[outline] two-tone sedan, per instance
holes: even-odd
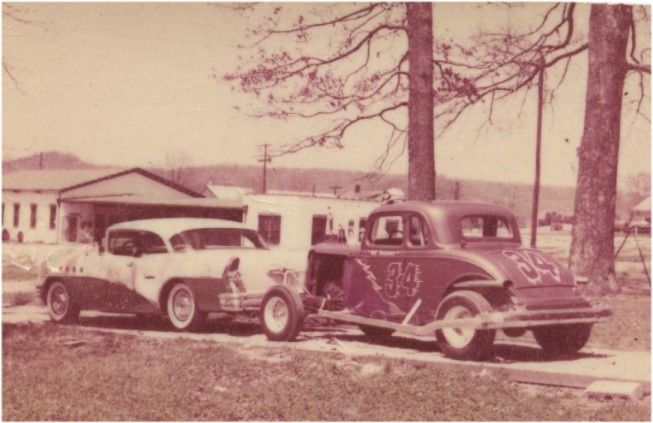
[[[51,319],[57,322],[71,322],[77,320],[81,310],[164,316],[176,330],[191,330],[200,326],[211,312],[244,312],[257,309],[262,294],[275,284],[273,269],[292,267],[292,258],[285,252],[269,250],[256,231],[239,223],[215,219],[168,218],[125,222],[109,227],[102,245],[83,249],[70,256],[51,260],[45,264],[43,283],[39,287],[40,296],[48,308]]]

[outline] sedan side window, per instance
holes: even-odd
[[[138,233],[131,231],[115,231],[109,233],[108,240],[108,252],[114,255],[127,256],[132,256],[138,244]]]
[[[154,254],[167,253],[168,251],[166,246],[164,242],[161,237],[154,233],[150,232],[142,232],[141,242],[144,254]]]
[[[403,223],[403,219],[401,215],[390,215],[386,216],[380,216],[375,221],[369,238],[370,244],[381,246],[401,246],[403,243],[404,230]]]

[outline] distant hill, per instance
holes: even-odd
[[[40,168],[47,169],[79,169],[98,168],[103,167],[85,162],[73,154],[52,151],[42,153],[41,155],[37,154],[30,156],[13,160],[3,161],[2,166],[3,173],[9,173],[14,171],[38,169]]]
[[[406,176],[397,174],[389,174],[371,178],[362,172],[326,169],[299,169],[270,167],[268,171],[268,180],[267,185],[269,189],[324,193],[333,191],[330,187],[340,186],[339,193],[344,194],[354,191],[356,185],[360,185],[361,191],[376,191],[394,187],[407,191]],[[459,180],[462,200],[476,200],[501,204],[513,210],[523,225],[530,220],[532,188],[531,184],[515,184],[489,181]],[[189,167],[182,170],[178,182],[198,192],[203,192],[208,183],[258,188],[261,186],[262,170],[260,166],[220,165]],[[574,187],[560,187],[542,186],[540,196],[540,215],[550,211],[554,211],[564,215],[573,214]],[[56,152],[43,153],[42,164],[43,169],[64,168],[96,168],[100,166],[85,162],[74,155]],[[19,170],[39,169],[39,154],[15,160],[3,161],[3,173]],[[454,199],[455,180],[439,174],[436,186],[437,196],[441,199]],[[171,178],[171,171],[160,168],[145,168],[165,178]]]

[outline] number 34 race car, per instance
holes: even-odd
[[[490,204],[462,202],[423,202],[410,201],[380,207],[372,212],[360,247],[337,244],[320,244],[312,248],[309,254],[305,285],[301,291],[280,285],[274,286],[265,294],[260,308],[261,324],[268,338],[277,341],[292,341],[301,330],[305,316],[312,315],[357,324],[364,333],[373,338],[388,337],[395,332],[413,335],[435,336],[444,354],[455,359],[479,360],[491,355],[496,330],[502,330],[510,337],[518,337],[530,329],[541,347],[551,355],[575,353],[587,343],[593,323],[611,315],[609,308],[591,305],[580,293],[572,274],[556,260],[542,251],[522,247],[516,219],[508,209]]]

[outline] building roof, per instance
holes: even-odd
[[[140,168],[103,168],[101,169],[55,169],[21,171],[3,174],[3,190],[49,191],[64,192],[131,173],[137,173],[190,196],[199,198],[204,196],[196,192],[159,176]]]
[[[229,185],[225,185],[207,184],[205,193],[206,191],[212,196],[219,199],[223,199],[240,200],[245,195],[253,194],[254,190],[252,188]]]
[[[149,205],[163,207],[185,207],[208,208],[224,208],[241,209],[245,206],[242,200],[223,199],[213,198],[155,198],[144,196],[125,194],[127,195],[120,195],[97,197],[77,197],[64,199],[64,202],[102,204],[117,204],[140,205]]]

